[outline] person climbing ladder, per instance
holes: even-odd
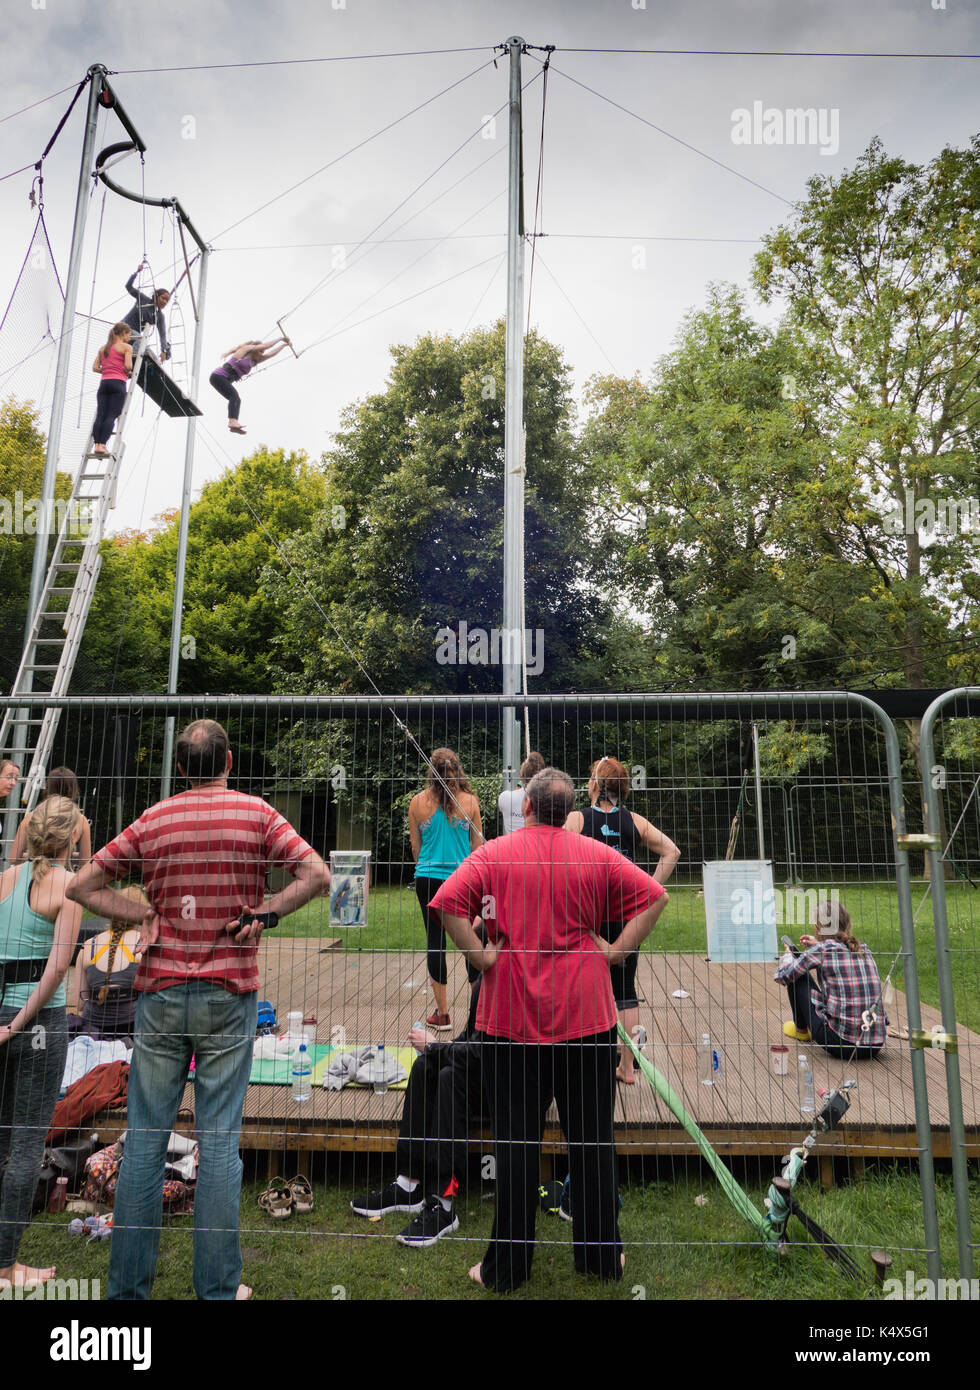
[[[290,340],[285,335],[265,343],[250,339],[222,355],[227,360],[210,374],[210,383],[228,402],[228,420],[230,432],[240,434],[247,433],[239,421],[241,399],[234,385],[251,371],[253,367],[276,356],[287,346],[292,347]]]

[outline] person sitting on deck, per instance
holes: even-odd
[[[373,1219],[396,1211],[410,1213],[414,1218],[396,1238],[402,1245],[426,1249],[460,1226],[454,1205],[460,1175],[466,1172],[470,1121],[483,1110],[481,1047],[475,1021],[481,981],[479,972],[469,968],[474,979],[466,1028],[455,1040],[445,1043],[420,1025],[412,1028],[408,1039],[419,1054],[409,1075],[396,1152],[397,1178],[385,1187],[350,1201],[352,1211]]]
[[[170,356],[170,347],[163,310],[169,301],[171,293],[165,289],[156,289],[148,296],[135,287],[135,280],[146,264],[144,260],[126,283],[125,289],[136,301],[134,308],[121,320],[130,327],[134,335],[140,334],[149,326],[155,326],[159,332],[161,350],[160,361],[166,361]]]
[[[812,935],[801,935],[802,954],[784,953],[774,978],[787,987],[793,1019],[784,1024],[784,1034],[798,1041],[812,1041],[833,1056],[848,1060],[872,1060],[885,1043],[887,1018],[882,1005],[882,988],[876,964],[869,949],[853,937],[851,919],[842,905],[837,901],[818,904],[812,921],[822,939]],[[816,985],[808,977],[811,970],[816,971]]]

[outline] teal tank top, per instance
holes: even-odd
[[[413,878],[430,878],[445,881],[470,853],[469,832],[469,822],[465,819],[450,821],[441,807],[437,807],[436,811],[421,827],[421,849]]]
[[[49,957],[54,937],[54,923],[34,911],[29,905],[29,891],[31,879],[31,864],[22,865],[14,889],[0,904],[0,958],[1,962]],[[19,1010],[28,1000],[36,988],[36,984],[10,984],[4,993],[3,1008],[12,1006]],[[64,979],[47,1004],[46,1008],[65,1007],[66,993]]]

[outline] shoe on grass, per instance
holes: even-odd
[[[367,1217],[379,1217],[394,1212],[416,1213],[421,1212],[425,1204],[424,1197],[418,1187],[409,1192],[396,1182],[391,1182],[381,1189],[353,1199],[350,1204],[352,1210],[357,1214]]]
[[[799,1029],[793,1021],[786,1021],[783,1026],[784,1035],[792,1039],[802,1042],[808,1042],[812,1039],[809,1031],[804,1029]]]
[[[438,1197],[430,1196],[424,1201],[424,1210],[396,1237],[400,1244],[415,1248],[424,1248],[435,1244],[441,1237],[458,1229],[459,1221],[452,1206],[447,1212]]]

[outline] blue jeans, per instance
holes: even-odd
[[[129,1080],[127,1108],[128,1129],[116,1195],[107,1297],[111,1299],[148,1299],[155,1273],[162,1220],[162,1195],[167,1147],[192,1058],[196,1054],[195,1091],[196,1127],[200,1159],[194,1206],[194,1287],[199,1299],[234,1300],[241,1275],[239,1216],[242,1166],[238,1148],[244,1098],[251,1066],[257,1014],[257,993],[233,994],[213,982],[195,981],[140,995],[135,1022],[135,1046]]]

